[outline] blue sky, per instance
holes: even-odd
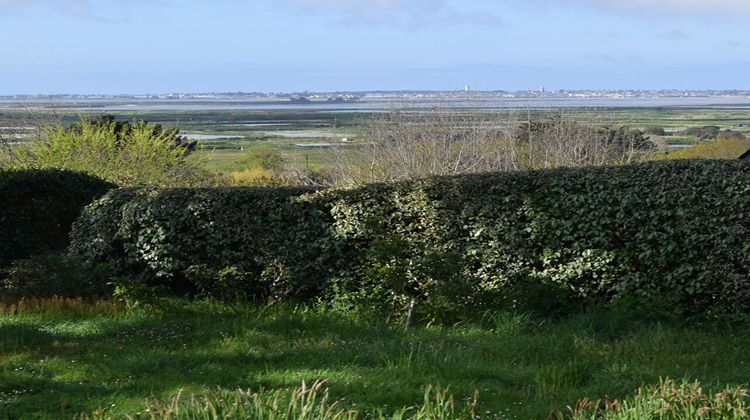
[[[542,83],[549,89],[671,88],[692,89],[750,89],[750,0],[246,0],[0,0],[0,94],[209,92],[214,91],[263,91],[270,92],[396,89],[452,89],[470,85],[473,89],[494,90],[536,89]]]

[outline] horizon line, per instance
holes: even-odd
[[[184,95],[289,95],[342,94],[402,93],[483,93],[487,94],[498,93],[539,93],[542,88],[530,89],[472,89],[468,85],[469,89],[385,89],[347,90],[309,90],[287,91],[187,91],[153,92],[110,93],[106,92],[90,93],[72,92],[50,93],[24,93],[0,94],[0,98],[23,97],[32,97],[87,96],[134,97],[142,96],[149,97]],[[659,93],[675,92],[696,93],[721,93],[750,94],[750,89],[736,88],[704,88],[700,89],[680,88],[575,88],[568,89],[561,88],[545,89],[545,93],[578,92],[610,93],[617,92],[644,93],[648,92]]]

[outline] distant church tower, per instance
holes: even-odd
[[[545,96],[545,89],[544,84],[542,84],[539,90],[541,96]]]

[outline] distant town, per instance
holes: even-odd
[[[547,90],[542,86],[535,90],[511,91],[476,91],[467,86],[463,89],[444,91],[413,91],[311,92],[279,93],[245,92],[179,93],[149,94],[119,94],[115,95],[99,94],[13,95],[0,95],[0,101],[49,101],[124,100],[164,100],[187,101],[242,101],[302,103],[309,102],[358,102],[404,100],[514,99],[542,98],[603,99],[622,99],[677,98],[750,98],[750,91],[742,90]]]

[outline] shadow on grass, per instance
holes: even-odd
[[[155,317],[149,315],[77,318],[73,322],[63,314],[39,314],[32,316],[0,316],[0,416],[38,417],[62,412],[77,413],[105,406],[116,412],[134,413],[143,408],[143,399],[152,396],[166,399],[181,388],[193,393],[215,388],[294,388],[302,381],[325,379],[334,399],[343,397],[363,408],[393,408],[419,402],[426,384],[448,385],[458,400],[479,391],[483,409],[494,411],[511,409],[518,417],[539,417],[583,397],[622,396],[643,383],[656,383],[661,376],[692,377],[707,384],[750,381],[750,371],[740,364],[748,357],[740,350],[750,342],[750,334],[740,332],[724,337],[704,332],[673,328],[626,317],[619,319],[573,318],[550,325],[533,324],[509,334],[497,334],[477,328],[418,328],[410,330],[350,320],[336,315],[300,312],[279,308],[259,316],[257,311],[220,312],[187,311]]]

